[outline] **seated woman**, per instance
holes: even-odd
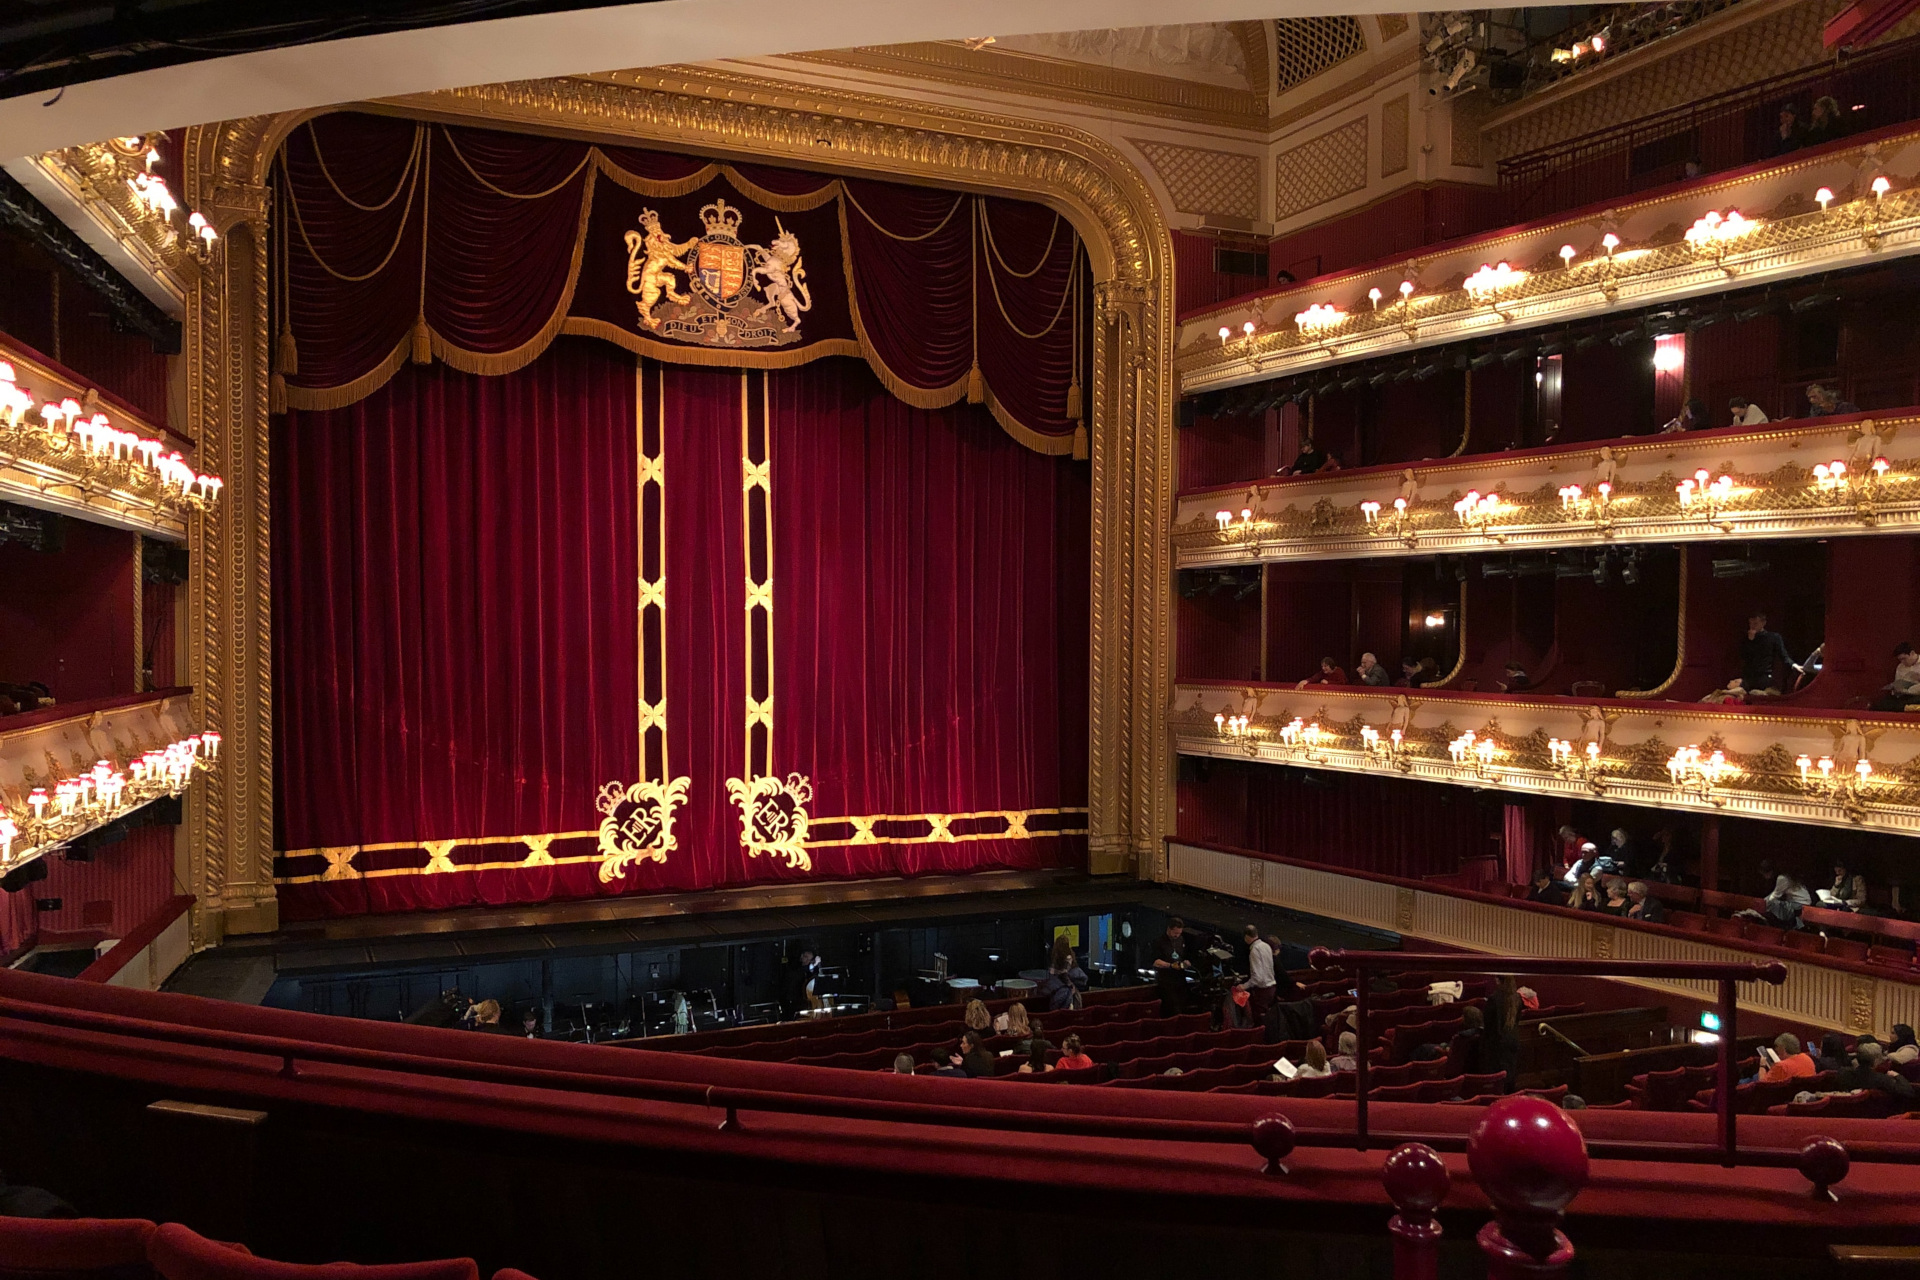
[[[1618,877],[1608,883],[1606,890],[1606,897],[1601,909],[1610,915],[1625,916],[1632,905],[1628,895],[1625,882]]]
[[[1830,888],[1819,891],[1818,896],[1821,907],[1829,909],[1857,912],[1863,909],[1867,903],[1868,894],[1864,876],[1850,871],[1844,863],[1836,862],[1834,866],[1834,881]]]
[[[1305,689],[1309,684],[1332,685],[1344,685],[1348,683],[1347,675],[1343,668],[1339,667],[1331,657],[1323,657],[1320,661],[1318,673],[1296,684],[1296,689]]]
[[[1310,1040],[1307,1045],[1303,1061],[1298,1067],[1295,1078],[1308,1079],[1325,1077],[1332,1074],[1327,1053],[1319,1040]]]
[[[1583,874],[1579,878],[1573,891],[1565,905],[1573,909],[1599,912],[1607,909],[1593,876]]]
[[[1077,1035],[1068,1035],[1063,1043],[1063,1055],[1048,1069],[1061,1070],[1078,1070],[1088,1068],[1094,1065],[1093,1060],[1084,1052],[1081,1040]]]

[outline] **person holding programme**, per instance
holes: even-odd
[[[1161,1017],[1170,1017],[1179,1014],[1184,1003],[1185,975],[1193,967],[1186,956],[1186,945],[1184,941],[1184,921],[1178,917],[1171,917],[1164,933],[1154,943],[1154,957],[1152,962],[1161,1003]]]
[[[1731,426],[1756,426],[1769,422],[1769,417],[1759,406],[1743,396],[1736,395],[1730,398]]]

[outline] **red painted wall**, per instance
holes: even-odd
[[[168,357],[156,353],[150,340],[140,335],[115,332],[105,303],[76,277],[30,244],[8,235],[0,235],[0,333],[11,335],[99,387],[127,401],[156,425],[167,424]]]
[[[1220,242],[1217,236],[1176,230],[1172,234],[1174,253],[1174,283],[1176,312],[1182,313],[1264,288],[1268,282],[1267,275],[1232,275],[1216,272],[1214,264],[1214,248]]]
[[[42,680],[60,702],[136,692],[134,621],[134,533],[66,518],[63,549],[43,554],[14,543],[0,544],[0,581],[8,585],[0,595],[0,679],[19,682]]]
[[[1274,239],[1269,248],[1269,274],[1275,277],[1283,270],[1302,280],[1411,252],[1429,244],[1474,234],[1502,225],[1506,221],[1504,200],[1497,188],[1455,183],[1439,183],[1405,188],[1352,213]]]

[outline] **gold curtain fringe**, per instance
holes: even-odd
[[[1084,425],[1077,425],[1074,430],[1072,440],[1072,458],[1076,461],[1088,461],[1090,457],[1090,444],[1087,430]]]
[[[272,415],[285,414],[288,410],[288,387],[283,373],[277,370],[270,375],[269,384],[269,410]]]
[[[425,365],[432,363],[434,348],[434,336],[423,315],[416,321],[410,332],[410,357],[412,364]]]
[[[289,408],[304,411],[325,411],[347,407],[377,391],[387,383],[408,360],[411,344],[411,334],[401,339],[387,357],[366,374],[347,383],[325,388],[304,388],[287,384],[287,401]]]

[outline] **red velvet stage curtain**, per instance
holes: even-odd
[[[863,366],[843,358],[772,375],[776,704],[773,772],[801,771],[813,780],[815,816],[973,813],[1085,805],[1089,492],[1081,469],[1042,459],[1010,440],[979,410],[918,411],[886,393]],[[837,846],[814,852],[812,874],[849,876],[1062,864],[1063,840]]]
[[[1249,770],[1248,836],[1255,849],[1335,866],[1408,878],[1453,873],[1463,859],[1498,854],[1493,838],[1502,833],[1503,812],[1496,797],[1485,798],[1446,784],[1358,775],[1313,773],[1294,768],[1254,767]]]
[[[1011,435],[1041,452],[1082,451],[1080,373],[1089,366],[1090,273],[1078,237],[1064,217],[1040,205],[759,166],[723,166],[680,155],[338,112],[307,123],[288,139],[275,177],[282,217],[275,227],[275,402],[311,409],[341,408],[376,390],[408,360],[442,359],[467,372],[502,374],[533,360],[560,332],[598,336],[663,360],[709,366],[782,368],[838,354],[862,354],[894,393],[923,409],[967,400],[986,404]],[[751,304],[732,317],[729,336],[697,338],[639,318],[625,241],[648,211],[684,254],[716,199],[741,215],[740,239],[749,245],[770,243],[781,228],[797,235],[810,304],[793,333],[749,338]],[[749,250],[747,291],[756,284]]]
[[[293,413],[277,421],[273,463],[277,809],[284,918],[724,886],[758,881],[1078,864],[1085,837],[845,844],[813,848],[810,872],[747,851],[725,781],[745,773],[747,536],[742,497],[743,415],[764,413],[771,428],[775,699],[772,769],[811,779],[815,823],[836,818],[1085,807],[1089,489],[1084,468],[1019,447],[980,409],[917,410],[889,395],[862,363],[838,358],[775,374],[656,365],[590,340],[565,339],[523,371],[495,378],[407,366],[383,390],[344,410]],[[599,787],[639,779],[637,407],[663,448],[668,773],[690,779],[673,854],[603,883],[593,860]],[[428,848],[429,841],[552,835],[554,865],[445,869],[526,859],[524,841]],[[375,844],[332,875],[323,849]]]
[[[411,368],[376,395],[344,410],[288,414],[273,434],[273,598],[278,848],[287,849],[590,830],[599,822],[592,800],[603,781],[633,774],[636,747],[634,370],[630,355],[572,339],[520,373],[490,379],[435,367]],[[406,905],[448,905],[429,891],[464,876],[405,876],[426,894]],[[508,891],[507,901],[544,888],[531,883]],[[372,906],[390,880],[370,880]],[[418,867],[417,854],[384,860]]]

